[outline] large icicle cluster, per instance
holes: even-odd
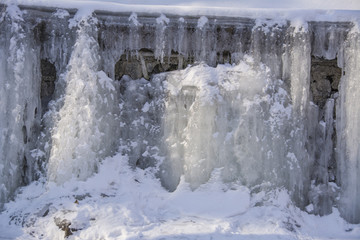
[[[117,132],[118,124],[116,124],[118,108],[116,108],[117,96],[115,87],[112,80],[102,71],[98,71],[100,59],[98,52],[99,47],[98,43],[95,39],[97,35],[96,18],[85,18],[78,21],[77,37],[66,72],[60,76],[66,85],[64,95],[57,101],[62,105],[55,117],[55,124],[52,130],[52,144],[47,173],[49,180],[59,183],[64,182],[73,177],[84,180],[96,171],[97,165],[100,159],[110,155],[116,148],[118,136]]]
[[[351,222],[360,223],[360,148],[359,144],[360,136],[360,127],[359,123],[360,111],[360,106],[358,102],[360,95],[359,75],[360,67],[360,32],[358,26],[355,26],[349,34],[347,39],[344,44],[343,54],[342,59],[339,59],[343,69],[343,73],[340,85],[340,92],[337,104],[337,120],[336,124],[337,136],[337,146],[338,182],[341,187],[340,211],[345,219]]]
[[[189,18],[178,16],[125,14],[113,15],[67,11],[59,9],[45,12],[30,9],[24,14],[18,7],[10,6],[0,17],[0,109],[2,113],[0,117],[0,203],[7,201],[18,187],[43,175],[47,180],[61,184],[73,177],[83,181],[96,171],[100,160],[118,151],[129,157],[129,165],[133,167],[152,168],[166,189],[175,190],[182,175],[193,189],[207,182],[214,170],[221,175],[221,181],[241,183],[251,188],[287,188],[298,206],[313,213],[322,215],[330,213],[333,206],[339,206],[342,216],[350,222],[360,223],[360,186],[359,182],[360,140],[358,92],[357,81],[359,70],[359,31],[356,25],[348,23],[308,22],[238,18],[216,18],[212,16]],[[328,92],[322,104],[312,103],[311,77],[310,73],[312,57],[323,59],[337,59],[342,71],[339,92]],[[41,73],[44,61],[52,65],[56,72],[55,90],[49,103],[40,98],[43,86]]]
[[[25,25],[22,11],[14,5],[6,9],[0,16],[0,113],[0,207],[20,185],[27,183],[33,179],[31,175],[35,166],[29,151],[34,147],[35,138],[40,124],[40,116],[39,114],[41,110],[39,93],[40,89],[40,76],[39,65],[40,59],[38,58],[39,46],[35,45],[34,37],[28,34],[29,29]]]

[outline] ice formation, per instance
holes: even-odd
[[[68,65],[67,71],[61,76],[59,81],[64,81],[65,88],[64,93],[60,98],[56,104],[60,104],[59,111],[53,117],[55,121],[52,131],[51,141],[52,145],[49,159],[47,176],[50,181],[54,181],[58,183],[62,183],[73,177],[84,180],[94,172],[100,159],[110,155],[116,148],[118,136],[117,131],[118,107],[116,106],[117,98],[116,90],[113,81],[103,71],[99,71],[99,64],[100,60],[98,52],[99,47],[98,43],[95,39],[97,35],[96,18],[87,18],[78,20],[77,38]]]
[[[333,206],[338,206],[342,215],[348,222],[360,223],[360,194],[359,173],[360,150],[358,143],[360,139],[358,95],[359,31],[357,25],[352,23],[273,20],[242,18],[219,18],[204,16],[190,18],[173,15],[110,14],[48,9],[45,13],[31,8],[25,12],[14,6],[8,6],[0,17],[0,106],[2,114],[0,118],[1,139],[0,146],[0,203],[6,202],[18,187],[40,177],[45,177],[48,181],[61,184],[72,178],[84,180],[96,172],[99,162],[117,151],[128,156],[130,166],[153,170],[165,188],[174,191],[183,175],[193,190],[210,180],[214,171],[218,171],[222,182],[236,182],[249,187],[270,188],[287,188],[294,202],[302,209],[312,203],[313,213],[322,215],[330,213]],[[324,106],[313,104],[310,86],[311,56],[327,59],[337,59],[342,71],[339,92],[330,93]],[[55,90],[47,106],[43,106],[40,98],[42,58],[51,63],[56,70]],[[128,75],[139,76],[133,80]]]
[[[337,117],[336,128],[338,132],[337,137],[337,146],[338,181],[341,186],[340,212],[342,213],[343,217],[351,222],[360,222],[360,188],[359,184],[360,176],[360,149],[359,144],[360,128],[357,122],[360,115],[360,110],[357,101],[359,94],[358,73],[360,60],[358,52],[360,48],[360,38],[358,26],[354,26],[347,39],[344,44],[343,55],[339,60],[343,69],[343,73],[340,85],[340,92],[337,104]]]
[[[32,180],[32,174],[34,166],[30,152],[36,140],[36,136],[40,123],[40,114],[41,110],[40,101],[40,84],[39,59],[37,59],[39,48],[35,43],[33,38],[29,38],[22,11],[16,7],[9,7],[6,12],[1,13],[0,20],[0,26],[1,32],[0,43],[0,109],[1,113],[0,120],[0,205],[5,202],[20,185],[27,183]]]

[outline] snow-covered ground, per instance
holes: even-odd
[[[6,204],[6,211],[0,215],[0,239],[63,239],[65,233],[55,224],[65,220],[71,222],[70,228],[73,234],[69,239],[201,239],[238,239],[252,239],[257,240],[288,239],[359,239],[360,233],[360,225],[352,225],[345,222],[340,216],[336,208],[331,215],[321,217],[308,214],[293,206],[286,191],[282,189],[267,191],[256,191],[261,187],[248,188],[234,184],[222,184],[217,180],[219,172],[216,168],[209,182],[201,186],[195,191],[191,191],[187,183],[182,181],[176,191],[171,193],[163,189],[151,170],[131,169],[127,166],[128,158],[118,155],[105,160],[100,166],[99,173],[90,178],[86,182],[72,180],[61,186],[54,185],[50,183],[35,182],[19,191],[15,201]]]

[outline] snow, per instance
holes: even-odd
[[[293,206],[287,192],[282,189],[265,192],[260,192],[237,185],[222,184],[216,181],[219,171],[214,169],[212,180],[202,186],[195,191],[191,191],[187,183],[183,181],[175,192],[170,193],[163,189],[158,181],[150,170],[132,169],[127,165],[127,156],[118,155],[104,160],[99,169],[99,173],[84,182],[78,181],[70,181],[63,185],[58,186],[51,183],[35,182],[25,188],[20,189],[15,201],[6,204],[6,211],[0,215],[0,239],[62,239],[65,233],[55,225],[55,219],[66,219],[71,222],[71,228],[77,229],[69,239],[209,239],[305,239],[356,239],[360,233],[360,226],[348,224],[339,217],[339,213],[334,208],[334,214],[324,217],[309,215]],[[18,227],[12,225],[8,227],[8,220],[12,223],[18,222]]]
[[[158,24],[160,24],[165,25],[169,23],[170,21],[169,17],[168,19],[164,14],[161,14],[160,17],[156,18],[157,25]]]
[[[206,23],[208,23],[208,18],[204,16],[203,16],[199,18],[198,22],[197,27],[201,29],[205,26]]]
[[[262,239],[266,240],[279,239],[357,239],[360,235],[360,226],[346,223],[335,209],[332,215],[321,217],[307,214],[293,206],[286,190],[282,189],[267,191],[257,192],[256,188],[251,189],[235,184],[221,184],[216,179],[219,173],[217,168],[212,174],[212,180],[202,186],[195,191],[191,191],[188,184],[182,180],[177,190],[171,193],[163,189],[158,180],[150,170],[132,169],[127,165],[127,156],[116,155],[103,161],[97,174],[85,181],[70,181],[60,186],[39,181],[20,189],[15,201],[6,204],[6,210],[0,216],[0,239],[63,239],[65,233],[55,225],[55,219],[71,221],[71,228],[77,229],[68,239],[203,239]],[[12,225],[8,225],[9,220]]]
[[[138,22],[136,13],[132,13],[129,18],[129,22],[131,22],[136,26],[140,26],[140,23]]]
[[[67,10],[61,9],[57,9],[57,10],[54,14],[54,16],[60,18],[64,18],[69,16],[69,12],[65,11]]]
[[[263,0],[256,0],[252,1],[242,0],[227,0],[223,1],[215,0],[201,0],[197,1],[187,0],[183,1],[179,0],[175,1],[158,0],[154,1],[138,0],[103,0],[40,0],[4,0],[4,4],[18,4],[34,6],[87,9],[87,11],[102,10],[113,12],[132,12],[156,14],[160,13],[167,14],[203,16],[223,16],[260,18],[264,19],[268,18],[285,19],[298,19],[299,17],[308,21],[343,21],[351,19],[355,20],[359,19],[360,2],[356,0],[330,0],[326,1],[318,0],[277,0],[273,1]]]

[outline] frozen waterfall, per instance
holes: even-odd
[[[65,89],[63,94],[55,105],[60,105],[58,113],[55,109],[51,109],[54,113],[48,113],[55,120],[51,136],[52,145],[50,155],[48,162],[48,170],[47,174],[50,181],[61,183],[73,177],[83,180],[90,176],[96,169],[99,160],[111,154],[116,148],[118,136],[118,124],[116,124],[118,117],[117,96],[115,87],[112,80],[102,71],[98,71],[100,58],[98,52],[99,46],[95,39],[97,32],[95,24],[97,20],[93,18],[79,20],[78,24],[77,37],[66,72],[60,76],[60,81],[64,81]]]
[[[358,26],[355,26],[349,34],[347,39],[344,44],[344,50],[340,63],[344,71],[342,77],[340,87],[340,92],[337,104],[337,117],[336,128],[338,132],[337,137],[337,146],[338,181],[341,186],[340,210],[344,218],[352,222],[360,222],[360,148],[359,144],[360,132],[360,128],[357,121],[360,116],[360,109],[357,100],[360,93],[360,89],[358,81],[359,77],[358,72],[360,69],[360,58],[359,54],[360,46],[360,38]]]
[[[167,190],[175,191],[182,175],[194,190],[208,181],[214,171],[220,174],[221,181],[228,183],[235,182],[253,189],[286,188],[297,206],[315,214],[329,214],[334,206],[338,207],[345,220],[354,223],[360,223],[360,106],[357,100],[360,94],[358,81],[360,69],[360,32],[357,24],[350,22],[323,22],[276,19],[268,20],[246,18],[205,16],[193,17],[159,14],[88,12],[60,9],[21,9],[16,6],[7,6],[0,16],[0,204],[4,203],[13,197],[17,188],[38,179],[61,184],[72,178],[84,180],[95,173],[101,160],[117,152],[129,156],[129,166],[152,170]]]

